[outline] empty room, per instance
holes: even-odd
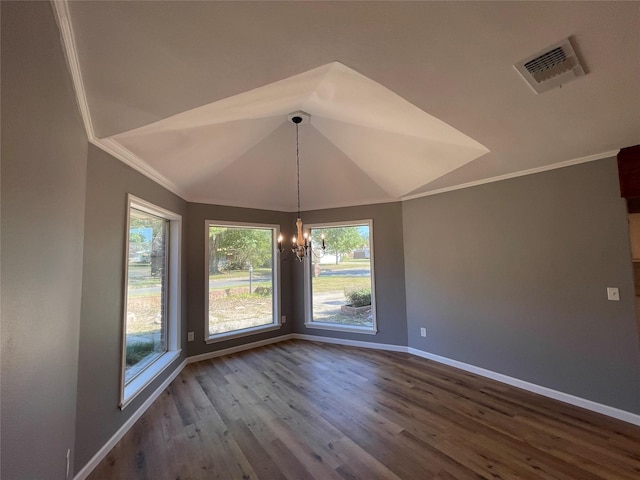
[[[8,480],[266,480],[639,479],[640,467],[640,2],[168,1],[0,1],[1,40],[0,478]]]

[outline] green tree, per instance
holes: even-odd
[[[272,234],[270,230],[258,229],[229,228],[224,235],[222,245],[228,255],[232,255],[235,261],[246,269],[249,265],[258,266],[263,266],[271,257],[271,242]]]
[[[143,234],[138,232],[130,232],[129,237],[129,242],[133,244],[141,243],[145,243],[145,238]]]
[[[219,266],[220,260],[224,258],[230,258],[234,263],[244,269],[250,265],[258,267],[266,266],[270,264],[272,252],[272,234],[270,230],[262,229],[227,227],[215,227],[211,226],[209,232],[209,245],[210,249],[209,268],[210,274],[220,273]]]
[[[226,232],[226,228],[220,227],[213,227],[209,227],[209,274],[220,274],[219,265],[221,259],[226,256],[226,252],[221,247],[224,234]]]
[[[334,254],[336,258],[336,264],[339,264],[340,256],[348,254],[367,243],[366,239],[359,230],[363,227],[350,226],[345,227],[333,227],[313,230],[313,238],[314,249],[322,243],[321,236],[324,233],[327,249],[327,253]]]

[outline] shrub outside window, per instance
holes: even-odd
[[[313,245],[321,245],[323,234],[328,248],[323,257],[311,255],[306,263],[305,282],[305,324],[307,328],[317,328],[373,334],[377,332],[376,320],[373,241],[373,220],[358,221],[308,225]]]

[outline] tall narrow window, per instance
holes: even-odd
[[[305,283],[305,325],[309,328],[318,328],[365,333],[376,333],[376,318],[373,259],[372,220],[335,223],[309,226],[313,245],[320,245],[323,234],[328,248],[323,257],[311,256],[306,266]]]
[[[178,345],[177,335],[179,292],[179,242],[180,216],[130,196],[128,216],[123,357],[123,389],[121,405],[125,404],[177,355]]]
[[[255,333],[280,327],[278,299],[278,272],[275,252],[276,246],[277,226],[267,225],[244,225],[216,222],[207,222],[206,287],[207,287],[205,329],[209,342]]]
[[[161,355],[167,351],[167,290],[169,221],[160,217],[131,207],[129,226],[129,240],[127,288],[126,345],[125,370],[125,384]]]

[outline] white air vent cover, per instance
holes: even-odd
[[[515,68],[533,89],[536,93],[540,93],[544,92],[585,75],[585,71],[580,63],[568,38],[547,48],[542,51],[527,58],[515,64]]]

